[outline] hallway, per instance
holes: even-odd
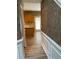
[[[27,37],[26,39],[27,43],[27,47],[25,49],[25,55],[26,59],[47,59],[47,57],[41,45],[41,33],[42,32],[39,31],[35,32],[34,37],[33,35],[29,35],[29,38],[27,34],[26,38]],[[31,34],[33,34],[32,32]]]
[[[19,1],[18,4],[18,21],[19,19],[18,23],[19,21],[18,26],[18,32],[17,32],[21,38],[18,39],[22,42],[18,43],[18,59],[61,59],[61,9],[60,2],[57,0],[58,1],[50,0],[17,0]],[[22,26],[20,29],[20,25]],[[21,32],[22,30],[22,34]],[[22,37],[22,41],[21,39]]]

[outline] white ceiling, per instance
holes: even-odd
[[[23,4],[23,9],[25,10],[36,11],[40,11],[41,9],[41,1],[43,0],[22,0]]]
[[[35,11],[40,11],[41,9],[41,3],[24,3],[24,7],[23,8],[24,10]]]
[[[23,0],[23,2],[35,3],[39,3],[43,0]]]

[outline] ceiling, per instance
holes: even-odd
[[[39,3],[43,0],[23,0],[23,2],[34,3]]]

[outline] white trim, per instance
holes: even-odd
[[[44,48],[46,48],[42,42],[41,46],[42,44],[42,47],[48,57],[48,52],[47,54],[48,51]]]
[[[61,58],[61,47],[54,41],[48,36],[44,32],[41,31],[41,34],[43,38],[42,39],[43,41],[42,41],[42,46],[47,56],[48,56],[48,59],[52,59],[52,57],[50,57],[50,55],[53,56],[52,52],[54,52],[54,54],[59,55],[56,57],[55,55],[54,58],[57,58],[58,59],[57,57],[59,57],[59,59]],[[51,54],[52,54],[52,55]]]
[[[19,43],[23,41],[23,38],[19,39],[18,38],[17,43]]]
[[[61,8],[61,0],[54,0],[60,8]]]
[[[24,39],[21,39],[17,40],[17,51],[18,59],[25,59],[24,56],[25,56],[23,46],[23,42],[22,44],[23,40]]]
[[[48,36],[43,32],[41,31],[42,34],[47,38],[48,38],[48,40],[52,42],[57,48],[61,50],[61,47],[54,41]]]

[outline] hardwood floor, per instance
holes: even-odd
[[[27,47],[25,49],[25,55],[26,59],[47,59],[47,57],[41,45],[41,35],[40,30],[39,32],[33,33],[31,34],[33,35],[35,36],[31,36],[31,35],[28,37],[27,38],[28,34],[26,37]]]

